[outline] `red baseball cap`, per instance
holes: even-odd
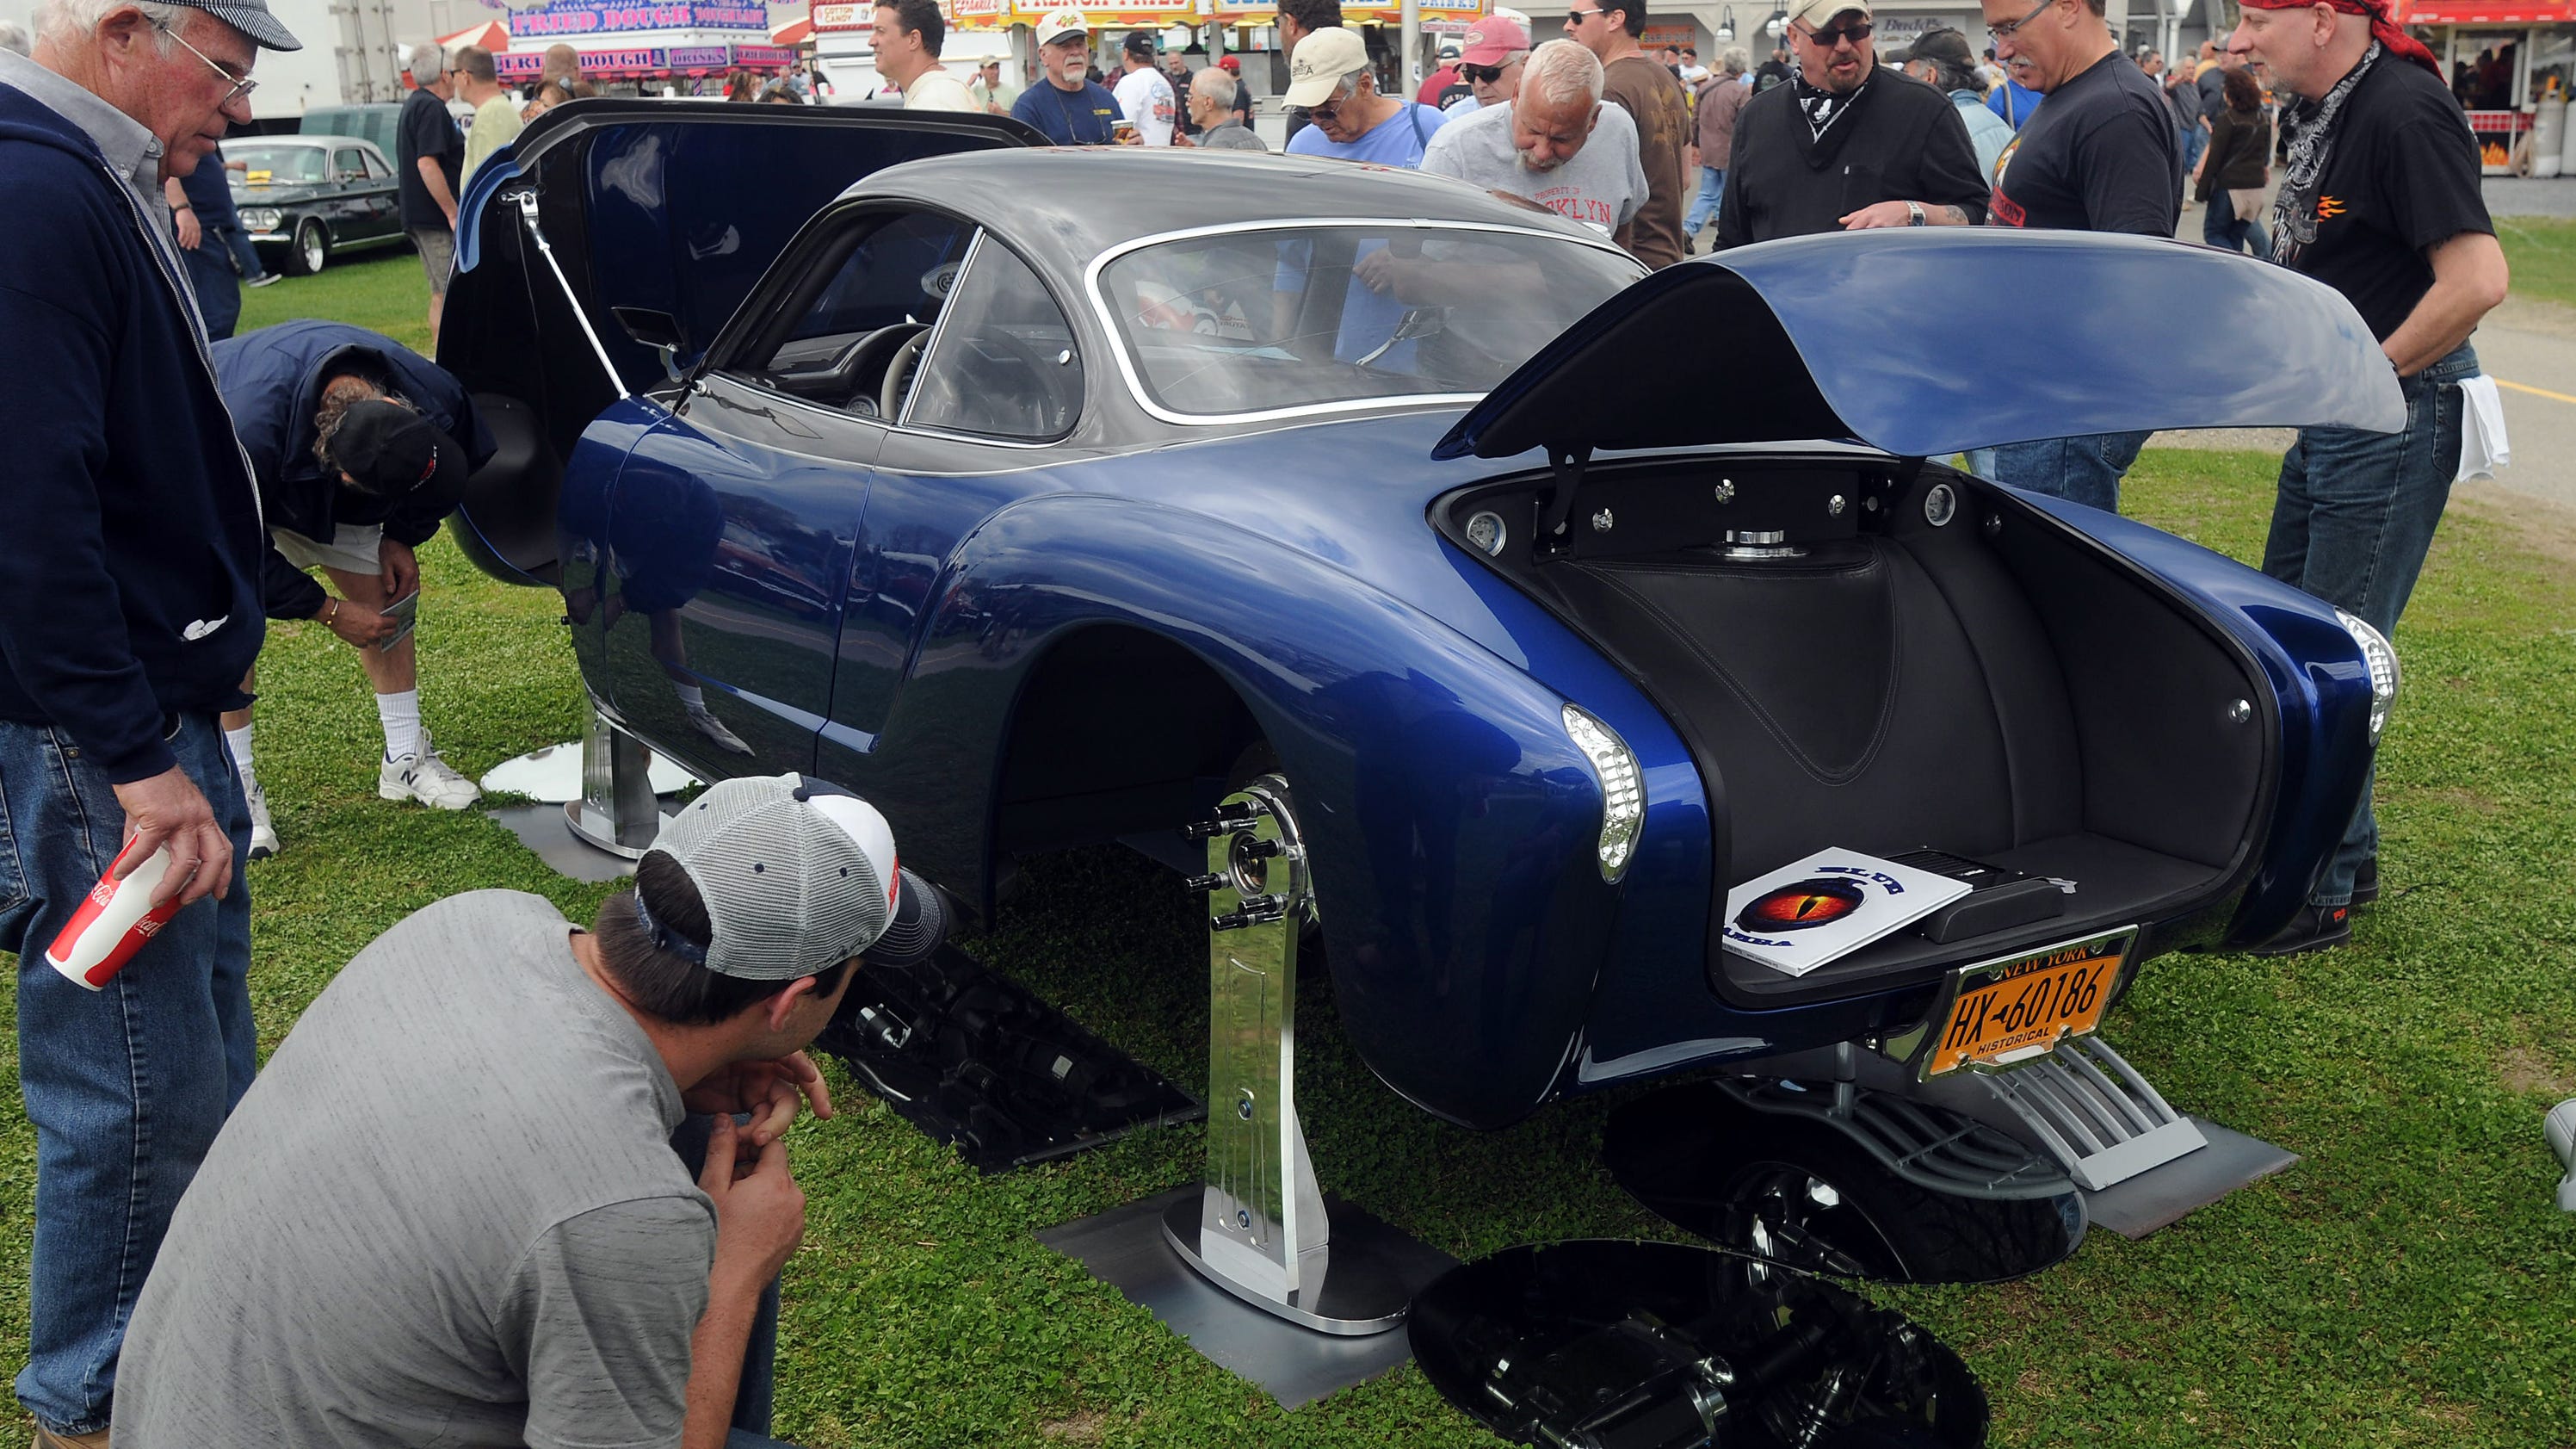
[[[1487,16],[1466,32],[1464,47],[1459,59],[1463,65],[1492,66],[1500,64],[1512,53],[1531,50],[1528,32],[1518,23],[1506,18]]]
[[[1240,62],[1237,56],[1229,54],[1219,58],[1217,64],[1220,68],[1230,72],[1240,72]]]

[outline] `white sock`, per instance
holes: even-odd
[[[227,745],[245,790],[254,784],[253,763],[253,725],[247,724],[238,729],[224,730]]]
[[[674,683],[673,687],[675,695],[687,711],[693,713],[700,713],[705,711],[703,691],[701,686]]]
[[[378,694],[374,696],[386,740],[385,759],[389,761],[421,752],[421,722],[417,689],[394,694]]]

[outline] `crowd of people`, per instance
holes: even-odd
[[[242,250],[214,143],[245,122],[258,52],[298,46],[261,0],[51,0],[23,54],[0,33],[0,231],[1,429],[14,439],[13,561],[0,589],[0,950],[42,950],[104,874],[166,849],[172,918],[104,993],[22,966],[17,996],[22,1102],[39,1139],[29,1356],[15,1387],[45,1445],[199,1445],[625,1441],[763,1445],[775,1275],[803,1223],[780,1132],[829,1100],[802,1048],[833,1012],[856,954],[936,912],[935,894],[900,879],[884,822],[863,804],[795,776],[723,783],[687,811],[586,931],[531,896],[466,897],[424,910],[370,947],[325,991],[254,1084],[246,860],[279,847],[257,780],[249,710],[266,618],[312,618],[358,649],[383,730],[378,794],[452,810],[475,798],[429,739],[406,633],[422,543],[493,443],[455,379],[388,337],[329,322],[294,323],[225,342],[193,276]],[[1597,229],[1651,267],[1678,263],[1713,222],[1717,247],[1860,228],[1982,225],[2172,236],[2189,192],[2211,211],[2204,235],[2334,287],[2379,341],[2407,404],[2402,432],[2307,428],[2282,462],[2264,569],[2393,634],[2454,481],[2473,331],[2508,279],[2479,190],[2477,148],[2429,55],[2373,0],[2256,0],[2204,66],[2124,54],[2095,0],[1984,0],[1988,50],[1938,30],[1883,65],[1869,0],[1799,0],[1770,62],[1643,49],[1643,11],[1578,0],[1559,37],[1535,44],[1525,16],[1487,15],[1421,91],[1398,93],[1333,0],[1285,0],[1291,154],[1419,169],[1513,196]],[[1191,68],[1130,36],[1114,87],[1101,84],[1082,13],[1059,10],[1035,28],[1043,72],[1025,91],[944,71],[936,0],[878,7],[878,63],[912,107],[1008,112],[1060,142],[1263,151],[1234,65]],[[419,47],[399,132],[401,211],[430,279],[433,336],[469,176],[528,116],[588,88],[567,47],[526,103],[500,92],[488,52]],[[2008,444],[1976,462],[1988,477],[2109,510],[2143,437],[2121,434]],[[2379,887],[2368,799],[2276,952],[2334,947]]]

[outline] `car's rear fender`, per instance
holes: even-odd
[[[1618,898],[1595,864],[1602,794],[1590,766],[1565,733],[1562,695],[1452,630],[1313,557],[1197,513],[1129,500],[1058,493],[1004,509],[957,548],[934,596],[924,637],[867,762],[850,761],[906,840],[906,857],[957,886],[986,881],[1011,733],[1048,725],[1016,718],[1032,673],[1051,651],[1089,630],[1118,627],[1166,639],[1215,672],[1239,698],[1298,792],[1343,1025],[1365,1062],[1400,1093],[1431,1112],[1474,1126],[1503,1126],[1545,1101],[1574,1052]]]

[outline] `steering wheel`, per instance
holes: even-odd
[[[899,421],[930,330],[925,324],[894,348],[887,362],[877,396],[880,417],[889,424]]]
[[[1068,368],[1056,362],[1054,352],[1041,352],[1033,343],[996,325],[961,341],[993,362],[1008,361],[1026,372],[1026,388],[991,382],[965,401],[970,409],[981,409],[983,429],[1014,436],[1039,436],[1060,432],[1078,409],[1079,399],[1068,397]],[[1020,416],[1008,418],[1001,415],[1006,411]]]

